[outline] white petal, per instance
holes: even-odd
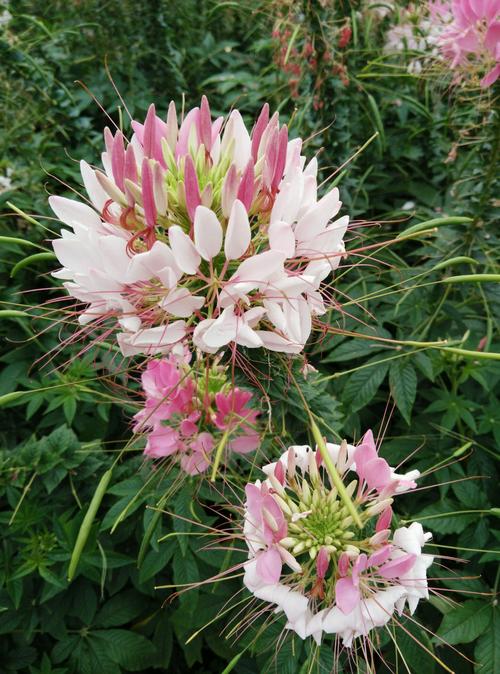
[[[126,279],[129,283],[148,280],[154,277],[159,277],[175,281],[167,285],[167,287],[171,287],[180,278],[181,273],[175,261],[174,254],[167,244],[160,241],[156,241],[150,250],[143,253],[138,253],[131,258],[128,267]],[[172,274],[169,279],[166,273],[167,268],[172,269]]]
[[[292,227],[289,223],[282,221],[275,221],[270,224],[268,233],[270,248],[283,253],[288,258],[293,257],[295,253],[295,236]]]
[[[161,306],[164,310],[175,316],[182,318],[187,318],[191,316],[195,310],[199,309],[203,306],[205,299],[202,297],[193,296],[186,288],[177,288],[168,293],[166,298],[162,301]]]
[[[179,268],[184,272],[191,275],[196,273],[201,260],[201,258],[191,238],[177,225],[173,225],[168,229],[169,237],[169,242]]]
[[[204,206],[199,205],[196,210],[194,220],[194,240],[196,248],[202,258],[208,261],[217,255],[221,251],[223,236],[223,231],[221,225],[214,212]]]
[[[263,343],[257,332],[252,329],[244,320],[244,319],[239,318],[236,333],[234,341],[238,344],[245,347],[252,348],[257,348],[263,346]]]
[[[226,233],[224,247],[225,255],[228,260],[238,259],[244,254],[250,245],[251,233],[247,212],[243,204],[240,200],[236,199],[233,204]]]
[[[322,232],[326,225],[339,211],[342,203],[339,199],[339,193],[338,188],[334,188],[321,199],[306,213],[301,217],[295,229],[295,233],[297,240],[302,241],[310,240]]]
[[[89,164],[83,160],[80,161],[80,169],[85,188],[88,194],[90,199],[97,210],[101,213],[106,203],[109,199],[107,194],[98,181],[95,175],[95,171],[91,168]]]
[[[203,342],[210,348],[220,347],[226,345],[235,339],[237,333],[238,321],[234,313],[234,309],[232,306],[225,309],[206,331],[203,336]]]
[[[269,250],[246,259],[242,262],[230,281],[237,282],[249,282],[258,285],[258,283],[266,280],[276,272],[283,269],[284,256],[282,252]]]
[[[271,331],[256,331],[259,336],[262,340],[264,347],[272,351],[295,354],[300,352],[304,349],[304,344],[295,343]]]
[[[76,222],[90,228],[99,229],[102,223],[101,219],[97,213],[90,207],[86,204],[59,196],[50,196],[49,203],[53,211],[62,222],[71,226]]]
[[[119,333],[117,337],[121,350],[124,356],[128,356],[138,354],[143,354],[152,355],[158,353],[163,353],[169,351],[172,345],[180,340],[185,336],[186,326],[185,321],[176,321],[165,326],[160,326],[143,330],[133,334],[127,333]]]

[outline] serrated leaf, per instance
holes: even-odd
[[[104,641],[108,649],[108,655],[115,662],[127,670],[132,671],[144,671],[154,663],[157,654],[154,644],[143,636],[131,631],[118,629],[111,629],[109,630],[97,630],[92,633],[93,637]]]
[[[414,367],[408,359],[400,359],[391,363],[389,375],[390,388],[397,407],[408,424],[410,423],[412,407],[415,401],[417,385],[417,376]]]
[[[144,597],[132,589],[118,594],[110,599],[99,611],[95,619],[95,624],[104,627],[112,627],[124,625],[140,615],[145,606]]]
[[[366,366],[352,374],[347,383],[344,389],[344,396],[349,405],[350,411],[353,412],[358,410],[372,400],[385,377],[387,373],[389,365],[387,362],[377,362],[381,359],[375,358],[365,364]]]
[[[492,616],[488,610],[490,604],[481,600],[471,600],[466,602],[448,614],[445,615],[436,634],[451,645],[462,643],[469,643],[477,638],[487,627]]]
[[[500,670],[500,607],[494,606],[491,611],[491,622],[487,631],[478,638],[474,654],[476,662],[475,670],[476,674],[497,674]]]

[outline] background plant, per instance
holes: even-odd
[[[495,220],[498,135],[497,91],[448,90],[444,72],[436,79],[434,66],[417,77],[406,69],[411,53],[388,55],[383,50],[386,29],[397,20],[398,7],[382,18],[366,3],[275,2],[262,4],[157,0],[140,9],[130,2],[38,3],[20,0],[10,6],[11,20],[2,25],[0,77],[2,120],[0,173],[11,181],[0,195],[2,240],[2,423],[1,483],[3,539],[1,563],[2,671],[36,672],[221,671],[230,663],[233,671],[328,671],[333,667],[331,650],[312,651],[308,645],[289,638],[277,652],[274,644],[282,626],[277,623],[256,641],[252,630],[236,642],[221,635],[223,621],[209,622],[240,587],[239,579],[200,587],[161,607],[171,590],[154,591],[157,585],[180,585],[207,578],[234,563],[227,552],[204,550],[197,523],[216,525],[214,510],[200,504],[222,500],[211,491],[188,479],[166,508],[185,519],[148,510],[172,489],[176,473],[152,475],[140,456],[140,443],[132,444],[116,467],[83,551],[74,581],[66,581],[69,560],[83,516],[99,479],[129,440],[129,419],[136,410],[133,375],[123,374],[115,353],[104,349],[80,356],[81,344],[51,355],[66,328],[50,328],[41,303],[56,296],[44,257],[28,257],[43,251],[12,241],[12,236],[45,247],[50,234],[12,211],[8,200],[49,228],[46,194],[62,190],[53,175],[78,188],[78,167],[73,157],[95,161],[106,116],[77,81],[82,81],[115,120],[126,113],[107,76],[104,63],[132,114],[143,115],[152,100],[165,110],[171,97],[190,105],[206,92],[218,114],[237,104],[250,119],[265,100],[292,118],[291,133],[311,138],[305,149],[310,156],[321,149],[325,180],[334,171],[349,213],[361,220],[352,231],[350,249],[391,240],[416,223],[447,214],[471,218],[352,257],[335,282],[345,310],[328,318],[331,328],[356,332],[361,337],[327,334],[309,348],[309,360],[320,370],[300,384],[324,431],[357,438],[366,427],[380,428],[390,396],[395,405],[384,443],[384,454],[395,464],[419,447],[410,464],[423,470],[436,468],[423,485],[444,484],[401,501],[400,519],[420,518],[435,535],[436,550],[468,561],[439,569],[441,595],[420,611],[420,620],[478,664],[467,662],[433,636],[416,629],[416,636],[453,671],[489,673],[498,668],[498,557],[497,462],[500,437],[498,363],[489,354],[498,352],[499,285],[477,274],[498,274],[498,227]],[[269,379],[273,364],[257,362],[286,441],[306,442],[306,415],[297,392],[285,380]],[[440,671],[435,660],[425,656],[406,632],[397,641],[411,671]],[[377,137],[347,165],[343,165],[376,131]],[[396,657],[390,638],[383,648],[391,663]],[[456,605],[445,602],[451,588]],[[302,64],[300,73],[284,66]],[[453,581],[452,572],[470,579]],[[381,224],[361,227],[367,219]]]

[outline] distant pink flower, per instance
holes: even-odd
[[[430,3],[429,8],[432,19],[441,25],[442,29],[436,41],[444,58],[449,61],[450,67],[456,71],[458,77],[463,77],[469,70],[486,72],[480,81],[483,88],[491,86],[500,75],[500,0],[437,0]]]
[[[289,353],[301,352],[310,334],[314,317],[326,313],[324,283],[344,255],[343,238],[348,225],[347,215],[334,220],[342,205],[337,187],[318,199],[316,158],[306,165],[300,138],[289,140],[287,125],[279,123],[277,113],[271,116],[266,103],[249,134],[240,113],[234,109],[224,122],[222,116],[213,121],[206,96],[199,105],[188,112],[179,127],[174,103],[170,104],[166,121],[158,117],[154,104],[149,107],[144,123],[132,122],[133,135],[128,143],[121,131],[104,130],[103,171],[81,162],[82,179],[92,206],[57,196],[49,198],[51,207],[66,227],[52,245],[63,268],[53,274],[62,280],[67,292],[86,307],[77,316],[82,326],[91,323],[118,331],[117,340],[124,355],[167,353],[183,342],[212,354],[232,344],[248,348],[263,348]]]

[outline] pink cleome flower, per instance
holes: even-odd
[[[227,432],[226,449],[241,454],[251,452],[258,447],[260,440],[258,428],[258,412],[248,406],[252,398],[252,393],[227,385],[223,368],[215,364],[208,373],[198,371],[197,364],[190,366],[189,358],[172,355],[168,357],[149,361],[142,375],[142,386],[146,398],[144,406],[134,417],[134,432],[147,432],[147,441],[144,454],[152,459],[171,457],[179,461],[182,469],[189,474],[203,473],[210,464],[212,451]],[[210,384],[207,390],[207,376]],[[214,387],[220,390],[213,393]]]
[[[457,78],[462,78],[465,73],[470,70],[474,72],[478,69],[485,73],[481,80],[481,86],[485,88],[490,86],[500,77],[500,0],[435,0],[428,5],[432,20],[442,28],[436,41],[444,58],[450,63],[450,68],[457,70]]]
[[[348,508],[322,470],[322,453],[307,446],[292,446],[276,462],[264,466],[265,480],[247,484],[243,533],[248,547],[248,560],[244,565],[244,584],[254,596],[271,604],[286,615],[288,627],[304,639],[311,636],[319,643],[323,634],[338,634],[349,648],[355,638],[367,635],[373,629],[387,624],[395,612],[401,615],[407,603],[412,614],[420,600],[428,596],[426,572],[433,560],[433,556],[421,553],[430,536],[418,522],[391,530],[393,495],[415,488],[418,470],[399,476],[378,453],[370,430],[358,446],[327,444],[327,450],[346,486],[360,519],[361,529],[356,525]]]
[[[82,177],[91,205],[53,195],[49,201],[58,218],[67,226],[52,245],[63,268],[53,275],[63,280],[67,292],[87,307],[79,314],[79,322],[119,330],[118,342],[124,355],[167,353],[177,344],[189,342],[205,352],[216,353],[230,344],[293,353],[301,352],[312,328],[312,318],[326,312],[322,286],[345,252],[342,240],[348,225],[347,215],[333,221],[341,206],[337,187],[318,200],[316,158],[305,165],[300,139],[288,140],[288,130],[265,104],[250,134],[238,110],[233,110],[227,119],[212,119],[207,99],[203,96],[201,104],[188,112],[178,127],[175,105],[171,102],[165,122],[151,105],[143,124],[133,120],[130,143],[119,131],[104,130],[106,150],[102,155],[103,172],[81,161]]]

